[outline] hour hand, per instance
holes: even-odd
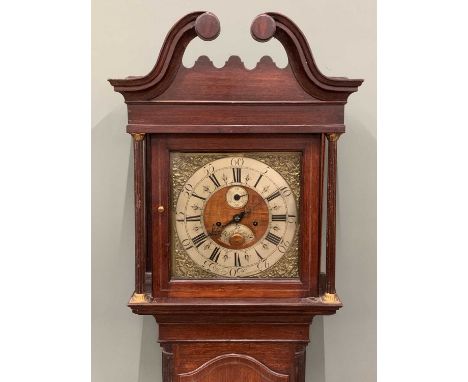
[[[219,236],[221,233],[224,227],[223,225],[218,226],[214,224],[213,224],[211,232],[208,233],[209,236]]]
[[[222,229],[228,226],[233,223],[239,223],[245,215],[246,213],[247,212],[243,211],[238,214],[234,215],[232,219],[228,222],[219,226],[213,226],[212,232],[211,235],[215,235],[219,234]]]
[[[221,226],[224,227],[225,227],[231,224],[232,223],[239,223],[241,221],[245,214],[245,211],[243,211],[238,214],[234,215],[232,219],[228,222],[225,224]]]
[[[239,223],[244,216],[246,212],[244,211],[243,211],[238,214],[234,215],[232,221],[229,223],[228,224],[235,222],[235,223]]]

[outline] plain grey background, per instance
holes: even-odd
[[[261,56],[270,55],[282,67],[288,63],[282,47],[276,40],[263,44],[253,41],[249,34],[250,23],[257,14],[269,11],[282,13],[292,19],[302,30],[308,40],[319,69],[326,75],[366,79],[358,92],[350,97],[346,109],[347,133],[340,138],[338,146],[337,257],[337,290],[345,306],[334,316],[314,319],[311,329],[311,343],[308,348],[306,380],[316,382],[365,382],[376,381],[376,6],[374,0],[243,1],[231,2],[210,1],[96,0],[92,3],[92,376],[94,382],[157,382],[161,380],[161,352],[157,341],[157,328],[153,318],[133,315],[126,305],[133,289],[133,179],[131,140],[126,132],[126,108],[122,97],[113,91],[106,79],[147,74],[153,66],[166,33],[179,18],[192,11],[204,10],[214,12],[221,21],[221,34],[215,41],[206,42],[196,39],[188,46],[183,62],[190,67],[199,55],[207,54],[217,67],[221,67],[230,55],[240,55],[247,68],[253,68]]]

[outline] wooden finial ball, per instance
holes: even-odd
[[[195,24],[195,30],[198,36],[203,40],[208,41],[213,40],[219,35],[220,31],[220,23],[218,19],[214,14],[209,12],[206,12],[197,17]]]
[[[276,22],[272,17],[267,14],[262,14],[257,16],[252,23],[251,28],[251,34],[254,39],[261,42],[265,42],[272,38],[276,30]]]

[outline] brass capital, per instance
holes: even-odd
[[[326,135],[328,140],[331,142],[336,142],[338,140],[342,133],[327,133]]]
[[[131,298],[129,302],[131,304],[136,304],[145,303],[149,302],[149,301],[148,297],[144,294],[142,294],[134,293]]]
[[[141,141],[144,139],[145,135],[145,133],[131,133],[131,134],[133,138],[136,142]]]
[[[335,303],[340,303],[340,301],[337,295],[336,294],[326,293],[322,296],[322,300],[324,303],[337,304]]]

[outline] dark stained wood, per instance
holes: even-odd
[[[223,68],[216,68],[206,56],[201,56],[192,68],[182,66],[182,56],[192,38],[211,40],[218,36],[221,27],[216,16],[208,12],[193,12],[180,19],[169,32],[153,69],[145,76],[109,80],[115,91],[122,93],[128,108],[128,131],[134,138],[135,194],[135,293],[147,293],[146,301],[132,299],[128,305],[134,313],[154,316],[159,326],[159,341],[163,347],[162,368],[164,382],[230,382],[241,380],[252,382],[305,382],[305,351],[309,338],[309,327],[315,315],[333,315],[342,305],[339,300],[326,299],[326,293],[335,294],[336,142],[335,138],[344,131],[344,108],[350,94],[356,92],[363,80],[324,76],[317,67],[305,37],[296,25],[285,16],[275,13],[266,13],[258,16],[251,25],[251,37],[262,42],[275,37],[285,48],[289,62],[284,69],[278,68],[270,57],[263,57],[253,70],[247,70],[239,57],[230,57]],[[171,278],[170,151],[197,152],[301,151],[302,175],[299,250],[300,260],[299,277],[290,279],[236,279],[184,280]],[[320,273],[324,165],[328,165],[327,202],[326,274]],[[328,159],[325,163],[326,136],[329,140]]]
[[[261,14],[255,18],[251,25],[251,34],[254,39],[260,42],[265,42],[272,38],[276,30],[276,22],[272,17],[267,14]]]
[[[228,102],[207,105],[192,102],[186,103],[128,104],[129,124],[145,125],[148,120],[154,124],[170,126],[175,125],[182,125],[190,121],[195,125],[253,125],[259,123],[263,125],[283,126],[282,132],[288,133],[288,125],[327,124],[342,124],[344,120],[344,109],[342,105],[328,104],[321,104],[315,105],[291,103],[267,103],[260,106],[254,103],[239,103],[234,105]]]
[[[218,18],[214,14],[209,12],[205,12],[197,17],[195,23],[195,29],[198,35],[202,40],[209,41],[215,39],[219,35],[220,31],[220,24]]]
[[[320,231],[318,237],[317,247],[320,254],[318,258],[318,262],[317,267],[319,274],[319,283],[318,287],[319,291],[319,295],[323,295],[324,288],[322,288],[322,282],[320,270],[321,270],[322,252],[322,240],[323,224],[322,226],[323,218],[323,210],[324,178],[325,155],[326,145],[326,134],[321,134],[321,153],[320,184],[320,188],[319,190],[320,194],[319,198],[320,202],[318,207],[319,223]]]
[[[336,185],[337,163],[337,141],[339,137],[339,134],[333,133],[331,134],[327,134],[328,144],[328,167],[327,190],[327,223],[326,246],[326,275],[327,279],[326,286],[326,293],[332,294],[336,294],[335,281],[336,233]]]
[[[145,160],[144,164],[145,170],[145,218],[146,222],[145,237],[146,249],[145,247],[146,255],[145,260],[146,278],[145,292],[147,292],[149,288],[147,287],[151,284],[152,274],[152,246],[148,244],[148,233],[152,233],[152,219],[150,218],[149,209],[152,204],[151,201],[151,186],[152,184],[151,179],[152,175],[151,174],[152,170],[150,165],[151,161],[151,140],[149,137],[145,142],[144,149],[145,147]]]
[[[230,56],[223,67],[217,69],[207,56],[200,56],[192,68],[186,68],[182,64],[169,89],[154,99],[147,102],[166,101],[163,103],[192,100],[190,102],[203,101],[204,106],[211,105],[207,101],[222,103],[229,101],[259,103],[273,101],[285,103],[286,99],[290,102],[297,101],[316,103],[321,101],[314,100],[297,82],[289,65],[282,69],[278,68],[270,56],[263,56],[253,69],[248,70],[238,56]]]
[[[152,231],[151,238],[148,244],[151,248],[153,269],[152,270],[152,297],[158,297],[164,296],[160,293],[161,285],[165,285],[169,282],[170,274],[170,260],[168,247],[169,241],[169,222],[170,212],[169,208],[170,204],[169,193],[169,153],[166,147],[166,141],[163,136],[159,136],[151,135],[151,142],[152,151],[151,155],[152,181],[151,190],[152,194],[151,199],[152,204],[148,211],[148,216],[152,221]],[[166,210],[162,213],[158,212],[158,206],[163,206]]]
[[[341,303],[324,303],[320,297],[296,298],[203,298],[196,297],[189,298],[155,298],[150,302],[144,304],[132,303],[128,305],[135,314],[153,314],[159,323],[195,323],[218,322],[256,322],[287,323],[310,322],[314,315],[328,315],[333,314],[341,307]]]
[[[162,377],[163,382],[171,382],[173,381],[174,369],[174,361],[173,363],[174,356],[172,352],[172,345],[171,343],[167,343],[163,345],[162,354]]]
[[[134,158],[134,195],[135,217],[135,293],[140,294],[144,294],[145,282],[145,274],[146,268],[145,264],[146,250],[146,231],[145,208],[145,200],[144,165],[145,157],[144,150],[144,140],[145,134],[132,133],[133,140]]]
[[[284,16],[276,13],[267,13],[266,15],[274,20],[276,29],[274,35],[283,45],[288,55],[289,63],[297,81],[300,85],[312,98],[329,102],[334,101],[346,102],[349,95],[357,90],[364,80],[353,80],[345,78],[327,77],[322,74],[316,65],[305,37],[296,25],[290,20]],[[145,76],[137,77],[129,77],[125,79],[113,79],[108,81],[114,86],[114,90],[121,93],[127,101],[136,101],[153,100],[165,92],[171,84],[181,65],[183,54],[187,45],[197,34],[195,27],[198,17],[206,12],[194,12],[182,18],[171,30],[166,37],[157,62],[152,71]],[[203,23],[203,33],[207,33],[214,28],[206,26],[211,22]],[[212,17],[205,14],[202,19],[212,20]],[[264,14],[260,20],[266,20]],[[284,99],[288,99],[286,93]]]
[[[274,382],[289,382],[288,375],[277,373],[269,368],[264,364],[252,357],[241,354],[222,354],[210,360],[195,370],[188,373],[178,375],[178,381],[183,382],[209,382],[232,381],[259,382],[269,381]]]
[[[283,375],[286,380],[295,381],[295,359],[294,355],[295,345],[287,342],[273,342],[261,343],[243,342],[233,343],[228,346],[226,344],[218,343],[201,342],[197,344],[187,343],[176,343],[174,347],[175,357],[175,369],[174,373],[177,378],[189,375],[205,367],[218,360],[220,356],[230,361],[230,367],[225,370],[224,375],[217,375],[217,382],[227,382],[248,380],[257,381],[255,374],[260,373],[262,377],[260,381],[267,381],[271,380],[272,374],[279,376]],[[247,360],[251,361],[247,364],[250,370],[243,375],[241,379],[236,375],[234,363],[236,361],[240,364]]]
[[[256,125],[231,125],[227,124],[211,125],[172,125],[136,124],[129,124],[127,127],[127,133],[140,132],[160,134],[169,133],[178,133],[183,134],[187,133],[208,134],[218,133],[231,134],[264,134],[287,133],[295,134],[302,133],[344,132],[346,127],[342,124],[307,125]]]
[[[291,381],[304,382],[305,370],[305,347],[309,341],[309,327],[314,315],[310,309],[307,313],[305,306],[317,308],[320,304],[331,313],[330,305],[321,303],[319,299],[294,300],[282,301],[277,299],[263,300],[227,300],[197,299],[186,300],[176,299],[175,304],[169,300],[162,299],[154,302],[158,307],[158,312],[155,317],[159,324],[159,341],[163,348],[163,374],[172,369],[172,379],[183,380],[205,381],[210,370],[217,381],[258,380],[258,374],[262,374],[260,381],[271,380],[272,375],[282,375]],[[248,367],[239,377],[236,370],[237,366],[248,360]],[[223,369],[222,373],[210,367],[221,359],[230,361],[220,365]],[[179,312],[175,306],[179,307],[184,312]],[[134,305],[137,310],[142,305]],[[168,310],[164,314],[164,306]]]
[[[306,353],[305,346],[298,346],[296,350],[295,357],[295,381],[298,382],[304,382],[305,380],[305,371]]]
[[[213,322],[207,323],[196,323],[196,324],[184,322],[179,324],[175,323],[160,323],[159,330],[161,341],[167,342],[182,341],[190,341],[193,331],[197,330],[197,341],[217,341],[220,337],[225,341],[229,340],[262,342],[265,341],[274,341],[305,342],[309,341],[309,323],[288,323],[278,324],[252,323],[220,322],[213,326]]]
[[[299,329],[307,334],[301,339],[284,337],[277,340],[275,336],[267,340],[252,340],[247,338],[238,340],[222,341],[214,339],[202,339],[192,340],[193,335],[183,338],[169,340],[164,334],[159,336],[164,350],[170,342],[172,354],[170,365],[173,369],[173,377],[177,380],[196,376],[200,376],[200,371],[208,367],[222,358],[229,360],[228,366],[222,375],[216,374],[218,381],[228,382],[248,379],[260,372],[263,378],[259,381],[267,381],[274,375],[282,375],[290,381],[304,382],[305,368],[305,347],[308,343],[308,329]],[[285,327],[272,324],[256,325],[258,331],[267,333],[282,331]],[[241,379],[235,373],[236,364],[241,364],[243,360],[248,361],[251,367]],[[234,328],[228,332],[237,333],[242,329]],[[295,332],[291,326],[290,333]],[[307,328],[309,324],[303,326]]]

